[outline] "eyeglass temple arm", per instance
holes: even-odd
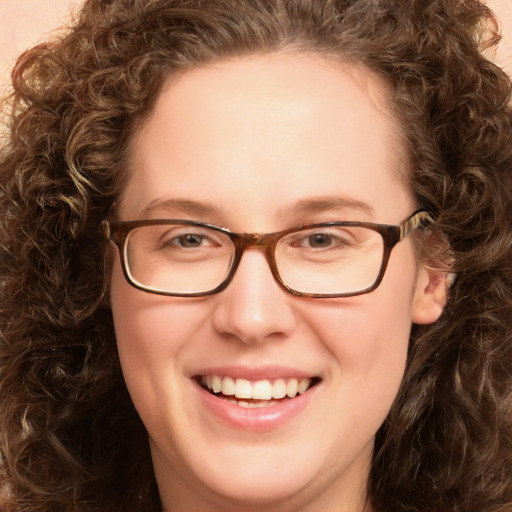
[[[110,225],[108,221],[107,220],[103,220],[100,226],[100,230],[105,239],[110,240],[111,238],[111,234]]]
[[[420,227],[429,223],[433,223],[434,221],[427,211],[422,210],[415,213],[407,220],[401,225],[400,240],[401,240],[411,232]]]

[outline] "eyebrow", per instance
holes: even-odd
[[[187,199],[155,199],[148,204],[142,211],[143,215],[148,215],[156,211],[168,211],[170,210],[186,214],[192,214],[205,216],[214,214],[217,210],[214,206],[208,203],[199,202]]]
[[[301,214],[308,214],[333,210],[356,210],[370,215],[374,215],[374,209],[367,203],[349,198],[333,196],[322,197],[324,196],[299,200],[290,208],[286,208],[286,211]],[[144,208],[142,212],[145,216],[158,211],[173,211],[185,214],[204,216],[213,215],[219,211],[214,205],[204,202],[199,202],[188,199],[172,198],[174,199],[156,199],[152,201]]]
[[[299,213],[309,213],[324,212],[330,210],[336,210],[343,209],[360,211],[369,215],[374,215],[374,209],[368,204],[364,202],[350,198],[334,196],[328,196],[326,197],[310,198],[298,201],[292,210],[297,211]]]

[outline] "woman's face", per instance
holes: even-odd
[[[403,375],[411,324],[434,322],[442,311],[444,288],[439,277],[418,267],[410,236],[394,247],[382,285],[369,294],[337,299],[304,299],[285,292],[274,280],[261,248],[247,249],[231,284],[219,294],[198,298],[166,297],[139,291],[125,281],[116,255],[112,279],[112,306],[122,369],[133,401],[148,431],[155,471],[165,510],[258,510],[300,511],[361,510],[375,435],[391,407]],[[417,207],[405,179],[405,149],[395,121],[386,108],[385,92],[374,76],[348,65],[334,64],[312,56],[272,55],[229,60],[183,73],[163,90],[154,109],[133,140],[130,177],[118,209],[119,219],[192,219],[226,227],[236,232],[273,232],[305,224],[339,220],[401,224]],[[206,377],[211,380],[243,379],[264,388],[281,379],[293,389],[300,380],[316,383],[301,395],[247,408],[248,399],[230,402],[201,386]]]

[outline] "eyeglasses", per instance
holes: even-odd
[[[146,292],[170,296],[193,297],[212,295],[225,289],[233,278],[245,250],[254,247],[262,249],[274,278],[285,290],[296,296],[316,298],[345,297],[368,293],[378,287],[384,275],[392,248],[407,235],[418,228],[433,222],[427,211],[417,211],[399,225],[388,225],[363,222],[341,221],[302,226],[273,233],[234,233],[223,227],[189,220],[142,220],[113,222],[103,221],[102,228],[105,237],[118,247],[124,276],[132,286]]]

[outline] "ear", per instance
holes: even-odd
[[[452,278],[451,274],[437,270],[426,268],[422,266],[419,270],[412,310],[412,322],[419,324],[427,324],[435,322],[441,315],[446,304],[448,291]]]

